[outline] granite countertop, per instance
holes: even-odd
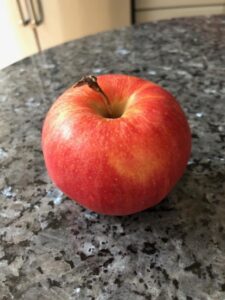
[[[77,40],[49,50],[40,55],[33,56],[0,71],[0,162],[1,166],[0,189],[0,299],[53,300],[85,299],[95,300],[225,300],[225,109],[225,16],[206,17],[179,19],[140,25],[115,31],[103,33]],[[99,215],[84,209],[67,198],[55,188],[46,174],[40,144],[40,136],[43,119],[52,102],[67,87],[84,75],[91,74],[109,73],[124,73],[143,77],[160,84],[176,96],[186,113],[191,127],[193,140],[193,149],[186,173],[169,196],[155,208],[128,217],[111,217]]]

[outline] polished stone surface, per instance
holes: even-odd
[[[225,300],[225,294],[225,26],[225,16],[220,17],[183,19],[146,24],[116,31],[99,34],[68,43],[22,61],[0,71],[0,164],[1,168],[0,187],[0,299],[51,300],[55,299],[126,300],[169,300]],[[68,199],[54,187],[46,174],[40,144],[42,121],[52,102],[63,90],[84,75],[91,74],[109,73],[123,73],[144,77],[162,85],[177,97],[188,117],[193,137],[193,151],[186,173],[169,196],[158,207],[127,217],[112,217],[102,216],[86,210]]]

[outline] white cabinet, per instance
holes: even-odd
[[[130,18],[131,14],[130,7],[130,0],[39,0],[1,0],[0,19],[0,69],[12,63],[32,54],[36,53],[41,50],[84,36],[98,32],[118,28],[124,26],[130,25]],[[28,24],[21,25],[21,16],[18,5],[21,5],[21,10]],[[37,22],[35,23],[35,17]]]
[[[124,26],[130,25],[130,0],[62,0],[42,0],[43,10],[45,16],[43,24],[38,27],[38,31],[42,48],[45,49],[70,40],[98,32],[118,28]]]
[[[30,55],[37,52],[37,48],[33,34],[32,30],[26,26],[22,25],[17,5],[16,0],[1,0],[0,19],[0,69],[22,58]],[[26,17],[26,14],[23,16]]]
[[[199,16],[203,15],[224,14],[225,12],[225,0],[135,0],[135,15],[136,23],[139,23],[164,19],[168,19],[176,17],[180,17]]]

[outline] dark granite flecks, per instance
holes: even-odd
[[[0,299],[51,300],[89,299],[95,300],[225,300],[225,15],[208,18],[204,17],[157,22],[100,34],[74,41],[26,59],[0,71],[0,160],[1,166],[0,191]],[[143,77],[157,82],[172,92],[178,98],[188,117],[192,131],[193,141],[193,151],[186,173],[169,196],[158,206],[141,213],[126,217],[110,217],[98,215],[82,208],[68,199],[53,186],[46,174],[40,144],[40,135],[43,119],[52,102],[63,90],[86,74],[124,73]]]

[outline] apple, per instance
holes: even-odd
[[[50,177],[58,188],[81,205],[98,213],[113,215],[128,215],[144,210],[157,204],[171,191],[184,172],[191,150],[191,134],[187,120],[179,104],[171,94],[161,87],[152,82],[132,76],[117,74],[109,74],[96,77],[92,76],[86,76],[75,85],[66,90],[52,106],[49,111],[44,122],[42,134],[42,146],[46,167]]]

